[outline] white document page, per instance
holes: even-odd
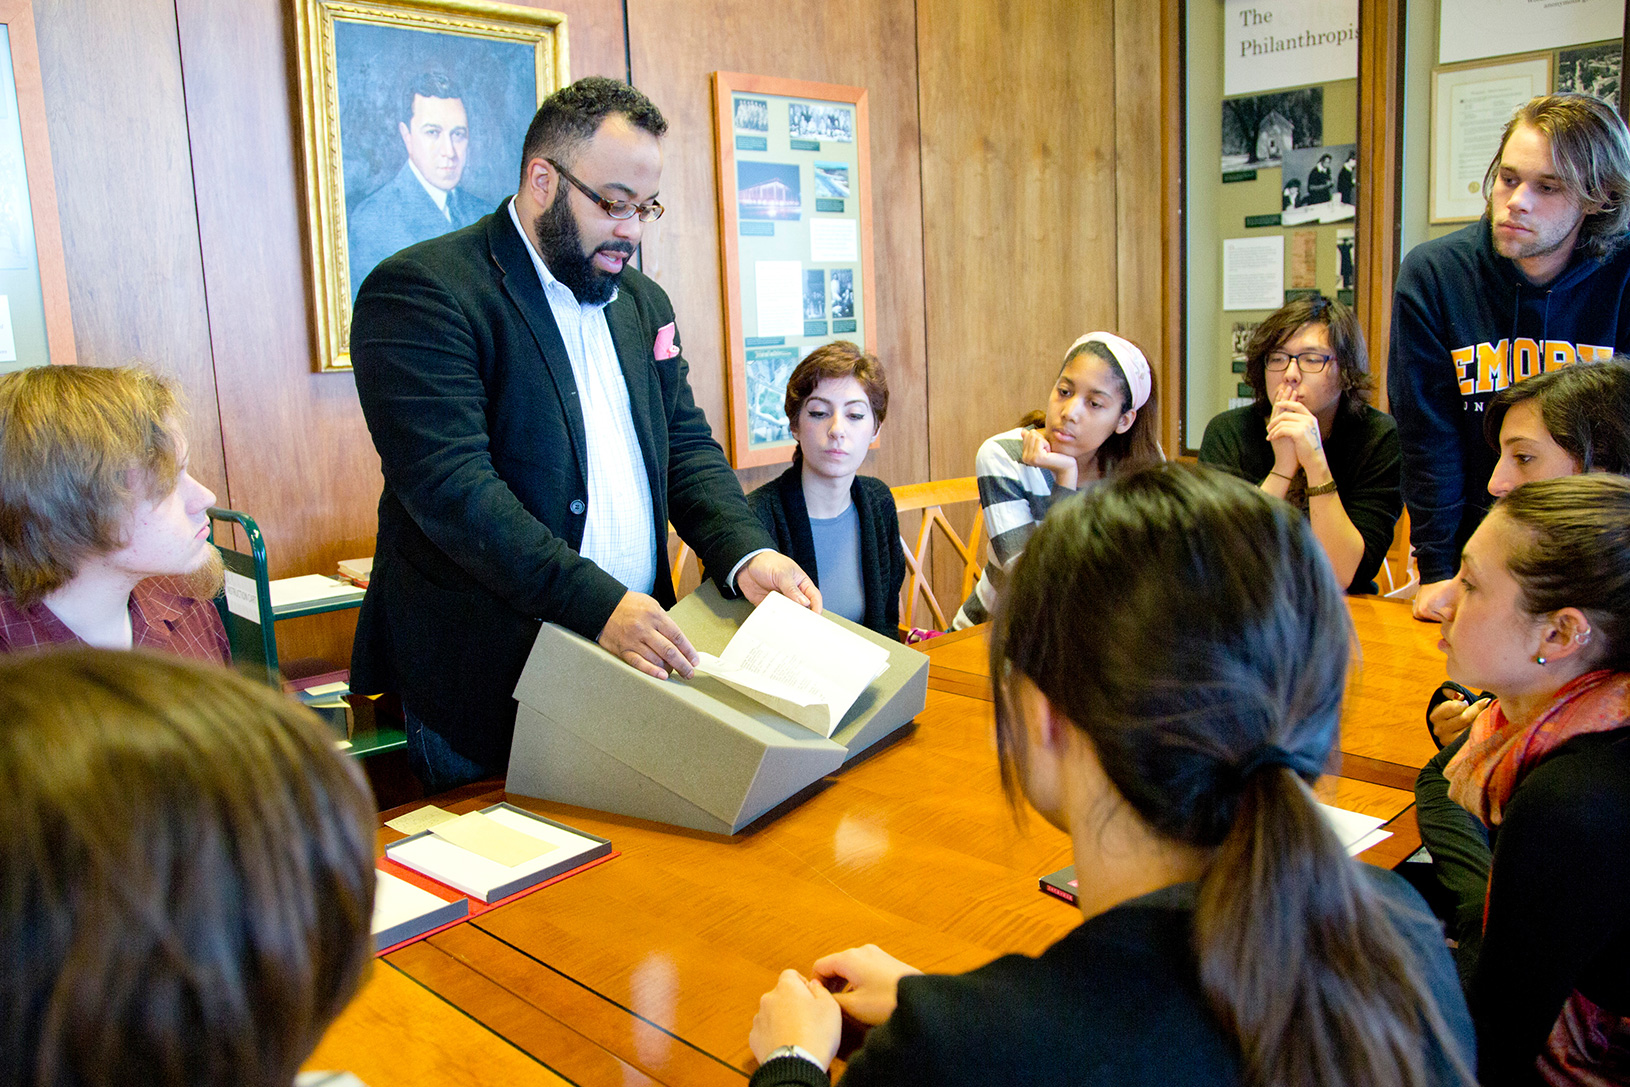
[[[1392,832],[1379,829],[1386,820],[1320,803],[1319,807],[1340,841],[1350,856],[1355,856],[1390,836]]]
[[[776,593],[769,594],[736,632],[720,658],[703,653],[697,671],[714,677],[828,739],[858,697],[888,666],[888,651]]]

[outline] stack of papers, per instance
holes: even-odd
[[[735,634],[720,657],[700,652],[696,673],[715,678],[824,737],[830,738],[856,700],[889,666],[889,651],[776,593],[770,593]]]

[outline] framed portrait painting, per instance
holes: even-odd
[[[306,153],[307,217],[319,370],[348,369],[351,305],[372,267],[402,248],[472,224],[495,209],[516,188],[525,131],[541,100],[569,81],[564,15],[515,5],[457,0],[296,0],[300,88]]]

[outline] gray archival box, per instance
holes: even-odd
[[[620,662],[592,642],[553,624],[544,624],[514,693],[519,705],[506,787],[510,793],[730,835],[908,723],[925,706],[929,658],[917,651],[834,616],[835,622],[890,650],[890,666],[859,698],[828,740],[710,677],[658,681]],[[718,655],[753,609],[744,599],[725,600],[710,581],[677,604],[670,614],[697,649]]]

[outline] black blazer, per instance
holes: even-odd
[[[507,204],[473,225],[406,249],[378,265],[359,291],[352,324],[351,351],[359,399],[384,472],[375,563],[356,631],[351,683],[358,692],[397,691],[462,754],[492,767],[507,762],[515,711],[513,689],[543,620],[595,639],[626,590],[623,585],[577,553],[587,519],[586,433],[570,362],[530,256],[508,213]],[[665,538],[670,520],[710,569],[729,572],[748,552],[775,546],[746,507],[740,485],[692,397],[684,355],[655,358],[657,332],[675,321],[666,293],[630,267],[605,315],[621,362],[653,501],[654,596],[667,607],[674,602]]]
[[[859,515],[860,555],[865,606],[862,625],[896,640],[899,636],[899,594],[906,568],[894,500],[888,486],[876,478],[856,475],[850,493]],[[801,466],[796,462],[780,476],[748,494],[748,504],[775,540],[778,550],[792,558],[819,586],[820,582],[811,529],[801,481]]]

